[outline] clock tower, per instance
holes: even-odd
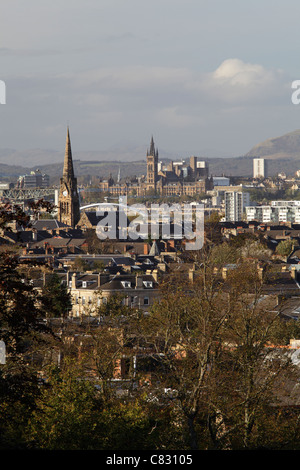
[[[63,223],[74,228],[78,222],[80,217],[79,198],[77,188],[77,178],[75,178],[74,173],[72,157],[71,145],[70,140],[69,129],[68,127],[67,132],[65,154],[63,171],[63,175],[60,181],[60,186],[58,202],[58,220]]]

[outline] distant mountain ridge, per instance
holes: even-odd
[[[246,155],[246,157],[262,157],[267,159],[271,159],[275,160],[284,158],[295,159],[300,159],[300,130],[295,130],[295,131],[282,135],[283,136],[268,139],[254,146]]]
[[[253,157],[262,157],[269,160],[268,171],[270,176],[274,176],[280,172],[284,172],[289,175],[293,175],[300,167],[300,130],[296,130],[282,136],[268,139],[256,145],[244,156],[211,158],[195,153],[198,158],[207,161],[209,165],[209,174],[216,176],[240,176],[251,177],[253,173]],[[111,174],[116,177],[120,168],[122,178],[146,174],[146,156],[147,148],[138,147],[127,143],[127,146],[119,144],[106,151],[73,152],[75,174],[79,177],[86,176],[106,178]],[[0,149],[0,179],[15,179],[20,175],[27,173],[38,168],[43,172],[50,175],[52,184],[57,184],[62,173],[64,155],[64,151],[57,151],[49,149],[36,149],[25,151],[19,151],[12,149]],[[161,150],[159,158],[164,161],[187,159],[193,154],[177,155]]]

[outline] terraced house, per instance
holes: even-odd
[[[78,273],[67,273],[67,282],[72,298],[72,310],[68,315],[74,317],[95,316],[99,315],[99,307],[107,304],[110,298],[114,296],[119,298],[123,305],[146,312],[154,303],[159,298],[158,281],[158,275],[156,270],[143,274],[118,274],[112,275],[108,273],[86,273],[82,274]]]

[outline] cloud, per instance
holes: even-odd
[[[251,64],[235,58],[225,60],[209,73],[201,73],[188,67],[148,66],[98,67],[94,69],[43,76],[28,73],[6,80],[8,95],[6,108],[8,115],[8,125],[17,119],[21,122],[27,122],[28,126],[22,125],[23,132],[34,134],[36,126],[43,125],[45,140],[53,133],[54,138],[59,125],[63,128],[70,117],[80,131],[80,139],[87,139],[85,147],[98,140],[101,132],[101,145],[111,145],[114,138],[121,139],[125,136],[142,135],[158,132],[184,147],[183,135],[192,136],[196,140],[201,137],[206,146],[210,146],[209,135],[228,133],[231,129],[243,131],[243,121],[245,127],[266,125],[266,118],[271,122],[274,115],[271,109],[277,106],[278,114],[290,106],[290,83],[287,78],[281,71],[269,69],[258,64]],[[26,119],[29,114],[32,120]]]
[[[250,86],[264,84],[274,80],[274,73],[266,69],[262,66],[257,64],[244,63],[244,62],[238,59],[228,59],[223,61],[219,67],[212,73],[212,78],[217,81],[229,83],[232,86]]]

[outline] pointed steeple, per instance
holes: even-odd
[[[72,157],[71,144],[70,139],[69,128],[68,126],[66,141],[64,162],[62,179],[60,177],[60,187],[58,201],[58,219],[62,222],[71,227],[75,227],[80,218],[80,212],[79,197],[77,187],[77,178],[75,178]]]
[[[155,149],[153,135],[151,139],[150,148],[149,155],[151,156],[155,156]]]
[[[74,178],[74,173],[72,155],[70,137],[69,130],[69,126],[67,129],[67,133],[65,151],[64,164],[63,173],[63,177],[72,178]]]

